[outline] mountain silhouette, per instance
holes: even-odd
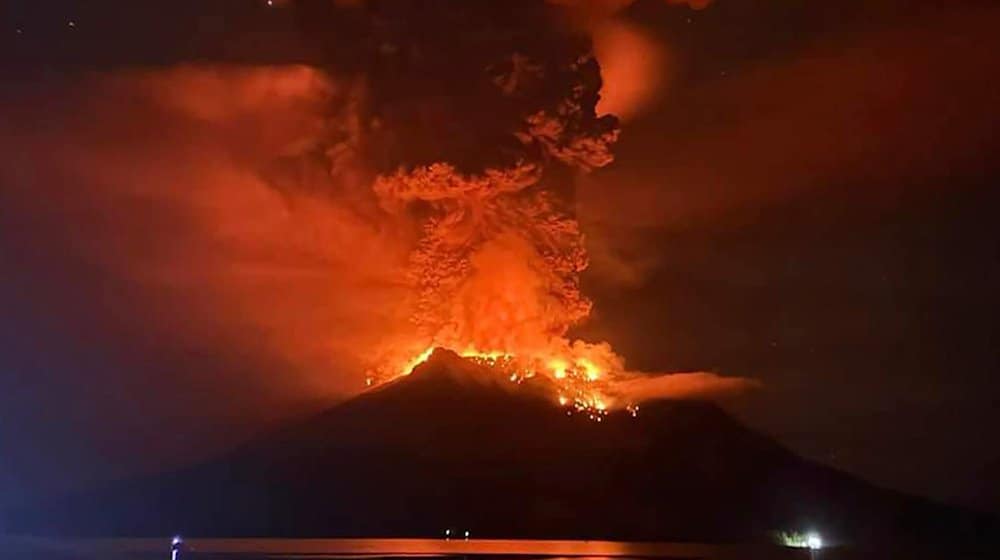
[[[128,481],[16,513],[8,521],[16,530],[38,533],[135,536],[181,533],[190,536],[442,536],[446,529],[479,537],[697,541],[705,542],[760,541],[776,530],[819,529],[829,542],[972,542],[995,528],[992,519],[876,487],[844,473],[798,457],[770,439],[747,429],[711,402],[663,401],[643,404],[638,416],[615,410],[596,423],[555,404],[543,381],[516,385],[447,351],[438,350],[410,375],[346,401],[312,418],[251,442],[214,461],[172,473]]]

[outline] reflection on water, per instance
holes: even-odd
[[[406,558],[466,558],[472,556],[491,559],[510,558],[557,560],[599,560],[641,558],[656,559],[711,559],[756,560],[806,558],[800,551],[768,546],[709,545],[687,543],[644,543],[601,541],[538,540],[499,540],[483,539],[461,540],[429,539],[190,539],[185,542],[176,560],[229,559],[263,559]],[[22,538],[0,538],[0,559],[28,558],[40,560],[169,560],[171,556],[171,539],[131,539],[65,540]]]

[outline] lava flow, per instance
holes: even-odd
[[[495,371],[512,383],[519,384],[526,380],[541,376],[546,378],[556,387],[555,398],[559,405],[567,408],[569,413],[576,412],[583,413],[593,420],[601,421],[615,405],[626,408],[633,416],[637,414],[638,405],[631,403],[618,403],[612,395],[613,390],[612,383],[618,376],[610,373],[588,358],[576,358],[524,359],[512,354],[501,352],[484,352],[469,348],[456,353],[461,357],[471,362]],[[409,375],[414,368],[427,361],[436,348],[430,347],[407,363],[394,378]],[[375,378],[369,377],[366,382],[371,385],[375,382]]]

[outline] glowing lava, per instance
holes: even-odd
[[[421,157],[391,158],[377,170],[371,188],[381,213],[413,236],[400,283],[408,289],[396,315],[406,323],[398,333],[387,333],[382,346],[373,353],[367,383],[370,387],[408,374],[440,347],[497,372],[502,378],[518,384],[533,378],[552,388],[552,399],[570,414],[581,413],[599,423],[613,409],[627,409],[634,417],[639,409],[632,405],[645,395],[642,376],[626,372],[623,361],[607,344],[568,339],[568,332],[590,315],[592,303],[581,290],[581,274],[588,266],[586,243],[576,209],[574,192],[577,178],[611,163],[619,131],[618,118],[596,112],[602,84],[601,71],[588,42],[566,37],[562,50],[517,51],[497,57],[495,49],[481,71],[468,76],[479,99],[466,116],[463,103],[450,108],[460,112],[450,116],[461,134],[451,142],[435,136],[451,150],[437,149]],[[417,99],[408,98],[406,103],[387,113],[383,126],[392,127],[393,119],[420,105]],[[498,111],[495,120],[479,118],[494,107]]]
[[[486,67],[490,82],[482,84],[488,106],[507,108],[495,131],[468,128],[469,140],[488,138],[479,145],[480,154],[461,165],[469,145],[455,151],[456,161],[446,158],[414,165],[404,161],[376,175],[372,188],[382,212],[410,226],[415,235],[403,279],[411,290],[402,306],[412,330],[387,343],[367,381],[372,385],[404,375],[430,357],[433,348],[443,348],[496,371],[514,384],[535,377],[546,377],[556,389],[553,398],[571,411],[583,411],[598,421],[614,403],[607,385],[624,372],[622,360],[607,345],[568,340],[566,333],[590,314],[592,302],[580,291],[580,273],[589,265],[583,235],[575,213],[572,193],[577,176],[612,163],[611,148],[618,136],[617,118],[595,113],[601,85],[600,68],[586,44],[570,40],[558,55],[541,51],[532,56],[519,52],[490,61]]]
[[[521,357],[502,351],[481,351],[474,348],[466,348],[455,353],[471,362],[496,371],[498,376],[516,384],[537,377],[548,379],[554,388],[554,400],[570,414],[577,412],[585,415],[590,419],[599,422],[614,408],[625,408],[635,417],[639,408],[631,403],[617,403],[615,398],[611,395],[613,382],[626,375],[623,371],[605,371],[595,362],[595,358],[572,356],[550,358],[534,357]],[[407,360],[396,371],[388,373],[370,372],[366,382],[369,386],[386,382],[411,374],[414,368],[427,361],[437,347],[431,346]],[[577,341],[575,347],[578,352],[588,350],[610,352],[606,345],[588,345]],[[614,359],[606,362],[613,367],[620,366],[620,359],[611,354]]]

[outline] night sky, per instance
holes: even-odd
[[[659,86],[624,118],[615,163],[585,178],[577,203],[593,261],[583,280],[596,305],[594,315],[576,334],[610,341],[632,368],[645,371],[705,370],[758,379],[762,388],[724,403],[738,417],[804,455],[888,487],[990,510],[1000,510],[1000,452],[992,427],[1000,422],[998,313],[1000,309],[1000,229],[995,225],[1000,173],[993,130],[1000,120],[999,10],[989,1],[846,0],[838,2],[767,2],[718,0],[703,10],[640,0],[613,19],[641,33],[653,51],[613,52],[624,67],[659,53],[636,80],[656,79]],[[188,230],[178,214],[140,199],[109,207],[100,201],[100,181],[115,182],[113,173],[82,179],[58,161],[100,145],[102,136],[61,135],[61,129],[103,130],[101,111],[101,90],[84,85],[96,79],[188,63],[242,65],[305,63],[347,71],[364,62],[357,54],[366,40],[356,12],[325,2],[93,2],[3,0],[0,10],[0,61],[4,83],[0,146],[7,154],[0,185],[0,506],[137,472],[162,469],[209,456],[283,420],[313,412],[358,389],[359,373],[333,365],[329,384],[299,376],[295,362],[265,351],[251,320],[233,327],[208,309],[212,292],[179,289],[160,295],[134,266],[105,266],[106,256],[163,254],[198,243],[197,238],[162,233]],[[207,139],[187,136],[179,124],[151,121],[109,126],[107,131],[163,137],[196,153]],[[27,145],[18,140],[28,129],[42,138]],[[171,152],[156,153],[169,167]]]

